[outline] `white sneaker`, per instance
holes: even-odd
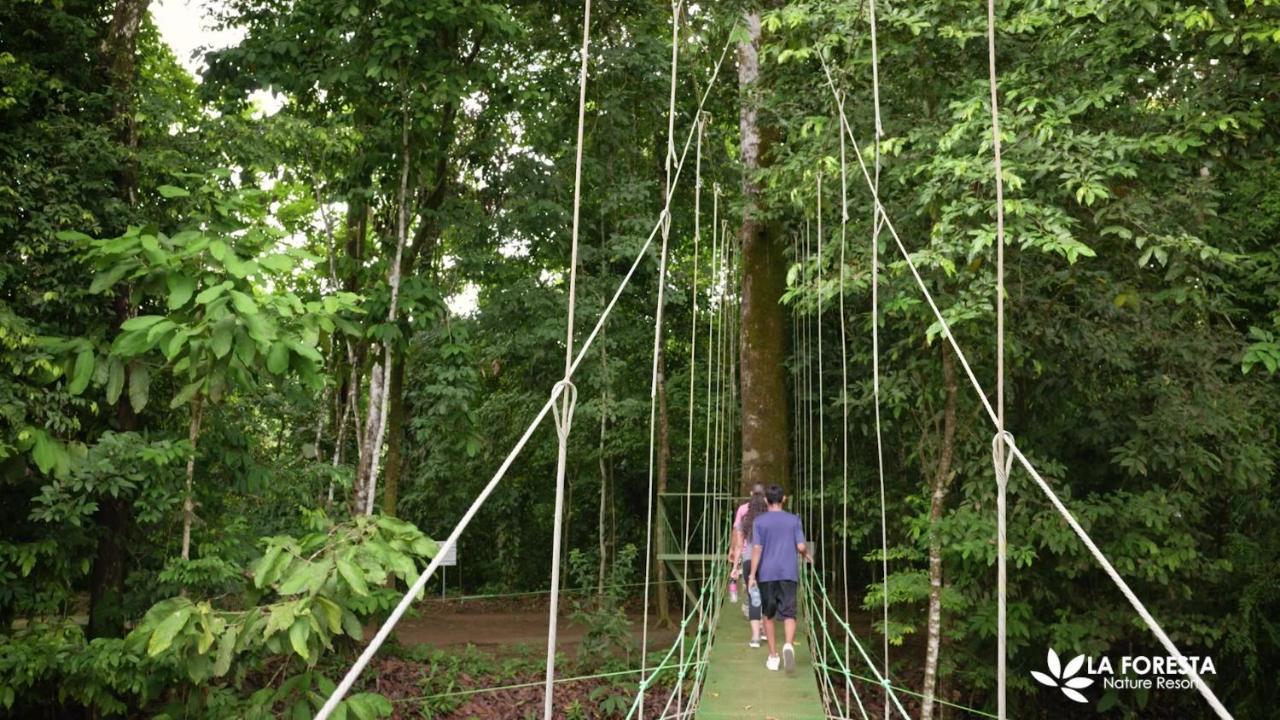
[[[784,668],[787,673],[793,673],[795,670],[795,651],[793,645],[789,644],[784,644],[782,652]]]
[[[748,646],[751,648],[761,648],[761,643],[759,639],[754,639],[749,641]]]
[[[780,659],[778,655],[770,655],[766,661],[766,668],[771,671],[775,671],[779,670],[780,664]]]

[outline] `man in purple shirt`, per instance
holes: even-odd
[[[788,673],[794,672],[795,666],[794,640],[796,628],[796,595],[799,577],[797,557],[802,557],[811,562],[800,520],[797,516],[783,510],[784,493],[780,485],[772,484],[765,489],[765,497],[769,505],[768,511],[755,519],[753,528],[750,585],[759,587],[766,635],[770,653],[765,666],[775,672],[782,663]],[[783,619],[785,638],[780,659],[777,650],[774,620],[778,617]]]

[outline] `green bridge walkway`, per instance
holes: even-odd
[[[709,653],[707,675],[696,715],[699,720],[823,720],[826,716],[812,665],[803,616],[799,618],[796,643],[796,671],[791,676],[783,671],[771,672],[764,667],[768,652],[765,642],[759,649],[748,648],[749,626],[738,605],[729,603],[727,597],[721,610],[714,643]],[[779,622],[778,633],[783,632]]]

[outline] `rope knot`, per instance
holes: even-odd
[[[570,430],[577,399],[577,389],[570,379],[566,378],[557,382],[552,388],[552,403],[551,408],[558,438],[563,442],[567,440]],[[563,414],[556,400],[560,394],[566,395],[566,403]]]
[[[1016,450],[1014,436],[1008,430],[999,430],[994,435],[992,441],[992,456],[998,484],[1003,485],[1007,482]],[[1004,454],[1005,449],[1012,451]]]

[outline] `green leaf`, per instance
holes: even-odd
[[[118,400],[123,389],[125,376],[123,361],[117,357],[112,357],[109,362],[108,379],[106,387],[106,395],[108,404],[115,404]]]
[[[236,643],[239,635],[239,626],[233,625],[224,632],[219,641],[213,672],[215,677],[221,677],[227,673],[234,655]]]
[[[175,186],[165,184],[167,185],[161,185],[157,188],[157,192],[166,199],[170,199],[180,197],[189,197],[190,193],[185,189]]]
[[[282,374],[288,369],[289,353],[287,346],[282,342],[276,341],[271,346],[267,359],[267,369],[274,374]]]
[[[286,255],[280,254],[276,254],[263,257],[259,260],[259,264],[263,267],[276,272],[287,272],[293,268],[294,264],[292,258]]]
[[[192,612],[192,607],[188,605],[178,608],[162,620],[153,632],[149,641],[147,650],[149,657],[155,657],[170,647],[178,634],[185,626]]]
[[[255,565],[253,571],[255,587],[261,589],[274,580],[274,578],[268,578],[269,573],[272,571],[274,564],[284,550],[283,546],[273,543],[261,559]]]
[[[149,397],[149,386],[150,380],[148,367],[140,362],[133,364],[129,377],[129,396],[130,404],[135,413],[139,413],[146,407]]]
[[[195,279],[185,275],[172,272],[166,276],[166,283],[169,293],[167,300],[169,309],[174,310],[181,308],[191,299],[196,287]]]
[[[32,456],[41,472],[47,474],[60,462],[60,456],[65,455],[66,451],[59,442],[52,438],[43,430],[33,428],[32,433],[34,441],[32,449]]]
[[[211,347],[216,357],[220,359],[224,357],[230,352],[234,338],[236,324],[233,317],[228,316],[216,324],[212,332]]]
[[[177,408],[189,402],[201,388],[205,382],[204,378],[185,385],[174,397],[170,403],[170,409]]]
[[[328,598],[322,595],[316,596],[315,601],[330,631],[335,634],[342,632],[342,608]]]
[[[129,332],[125,332],[117,336],[113,342],[111,348],[112,353],[127,358],[143,354],[152,346],[147,337],[148,333],[145,329]]]
[[[132,318],[126,321],[120,326],[122,331],[129,331],[144,330],[165,319],[164,316],[156,315],[144,315]]]
[[[330,566],[328,562],[306,562],[299,565],[281,584],[278,589],[280,595],[293,595],[311,587],[318,587],[328,573]]]
[[[264,632],[264,638],[268,638],[293,624],[296,616],[297,603],[284,603],[276,605],[272,608]]]
[[[363,627],[355,614],[348,610],[343,610],[342,619],[342,624],[344,632],[350,637],[358,641],[363,640]]]
[[[338,571],[349,586],[357,595],[364,596],[369,596],[368,588],[361,571],[346,559],[339,558],[337,562]]]
[[[207,305],[225,293],[226,290],[232,286],[231,281],[226,282],[206,288],[196,296],[196,303],[203,305]]]
[[[244,329],[238,329],[235,333],[234,349],[236,357],[247,367],[252,366],[256,353],[256,348],[252,340],[248,334]]]
[[[289,627],[289,637],[291,645],[296,653],[305,660],[310,661],[309,649],[307,644],[310,634],[310,622],[308,618],[299,618]]]
[[[259,310],[257,305],[250,296],[242,292],[235,290],[231,290],[230,293],[232,303],[238,313],[245,315],[250,315],[257,314]]]
[[[124,276],[137,267],[137,261],[125,261],[95,275],[89,289],[90,294],[97,294],[116,285]]]
[[[93,375],[96,358],[94,353],[90,348],[78,352],[75,362],[71,380],[68,386],[68,392],[72,395],[80,395],[86,388]]]
[[[93,238],[81,232],[69,230],[65,230],[61,231],[58,231],[55,235],[58,239],[67,242],[89,242],[93,240]]]

